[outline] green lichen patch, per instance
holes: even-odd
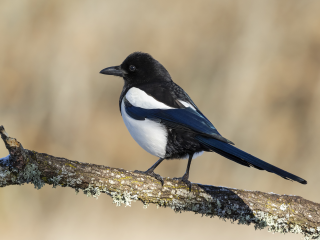
[[[126,191],[122,193],[116,192],[111,192],[110,194],[113,200],[113,203],[117,205],[115,206],[119,206],[124,205],[125,207],[129,206],[130,207],[132,202],[136,202],[134,201],[138,200],[138,196],[136,195],[131,195],[131,193]],[[146,208],[148,204],[144,204],[144,208]]]
[[[0,185],[1,187],[6,185],[7,184],[6,177],[10,175],[11,172],[9,170],[5,169],[0,171]],[[1,166],[0,168],[1,169]]]
[[[320,239],[320,227],[317,227],[317,229],[311,228],[303,230],[302,229],[298,224],[291,224],[289,220],[289,215],[285,218],[281,218],[270,214],[259,211],[260,212],[255,212],[256,222],[257,220],[256,229],[261,229],[265,227],[268,227],[268,231],[271,232],[275,233],[276,232],[285,234],[286,233],[293,233],[297,234],[301,233],[304,235],[304,239],[306,240],[315,239]],[[283,205],[281,210],[286,208]]]
[[[33,183],[35,188],[37,189],[41,189],[41,187],[45,185],[44,181],[40,178],[41,173],[38,169],[38,167],[37,165],[32,163],[28,163],[22,172],[18,174],[18,179],[17,181],[22,184],[25,183]]]
[[[75,166],[69,163],[65,163],[65,165],[73,168],[77,168]]]
[[[59,186],[61,185],[59,183],[62,178],[59,174],[58,176],[54,176],[49,180],[52,182],[53,188],[57,188],[55,187]]]
[[[98,199],[98,198],[101,194],[102,193],[106,193],[108,192],[106,188],[106,187],[91,186],[89,183],[89,186],[85,189],[83,191],[85,195],[86,193],[87,197],[92,197]]]

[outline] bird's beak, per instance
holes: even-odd
[[[110,75],[118,76],[123,77],[125,72],[122,70],[121,70],[120,66],[112,66],[114,67],[109,67],[104,69],[100,71],[101,74]]]

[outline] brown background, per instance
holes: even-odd
[[[130,136],[119,114],[118,100],[123,84],[123,79],[98,74],[100,70],[106,67],[120,64],[129,53],[136,51],[149,52],[168,69],[174,81],[183,87],[202,111],[225,137],[235,142],[237,146],[267,161],[308,180],[308,185],[287,181],[273,174],[244,167],[225,159],[214,153],[207,153],[193,162],[190,179],[194,182],[253,190],[298,195],[320,203],[319,186],[320,83],[320,1],[314,1],[149,1],[83,1],[59,0],[51,1],[1,0],[0,5],[0,122],[11,136],[18,138],[25,148],[80,161],[130,169],[145,170],[157,160],[138,146]],[[241,226],[188,213],[176,214],[169,209],[158,209],[151,205],[146,211],[141,203],[135,203],[131,208],[116,207],[108,196],[102,196],[96,200],[63,188],[52,189],[49,185],[37,192],[31,185],[0,188],[0,239],[39,239],[43,240],[60,239],[232,239],[301,239],[298,235],[272,235],[266,231],[254,231],[253,227]],[[180,176],[185,172],[186,161],[167,161],[156,170],[163,176]],[[4,145],[0,143],[0,157],[8,155]]]

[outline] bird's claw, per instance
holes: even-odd
[[[143,171],[135,170],[134,173],[137,173],[147,175],[153,177],[158,180],[160,181],[162,186],[164,185],[164,182],[163,177],[158,174],[157,174],[152,171],[151,172],[147,171]]]
[[[191,191],[192,185],[192,183],[187,179],[189,178],[187,178],[183,176],[183,177],[178,178],[174,178],[172,179],[180,181],[184,183],[188,186],[189,190],[190,191]]]

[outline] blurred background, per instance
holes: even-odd
[[[190,181],[198,183],[269,192],[298,195],[316,202],[320,202],[319,182],[320,126],[320,1],[257,1],[253,0],[239,1],[153,1],[59,0],[51,1],[29,0],[1,0],[0,8],[0,122],[11,136],[17,138],[25,148],[78,161],[100,164],[132,170],[146,170],[157,160],[137,145],[128,132],[119,113],[118,100],[123,84],[123,79],[99,74],[100,69],[110,66],[119,65],[133,51],[148,52],[166,67],[175,82],[184,88],[202,111],[213,123],[223,136],[235,142],[236,146],[273,164],[306,179],[309,184],[303,185],[285,180],[273,174],[239,165],[213,153],[206,153],[192,163]],[[171,209],[157,209],[154,205],[145,210],[140,202],[130,207],[116,207],[109,196],[103,195],[98,200],[74,193],[71,189],[45,187],[38,192],[31,185],[7,187],[0,189],[0,226],[1,240],[30,239],[34,240],[73,239],[196,239],[301,239],[300,235],[272,235],[265,230],[255,232],[253,226],[241,226],[188,213],[176,214]],[[185,172],[187,161],[165,161],[157,170],[162,176],[179,177]],[[4,144],[0,144],[0,158],[8,154]]]

